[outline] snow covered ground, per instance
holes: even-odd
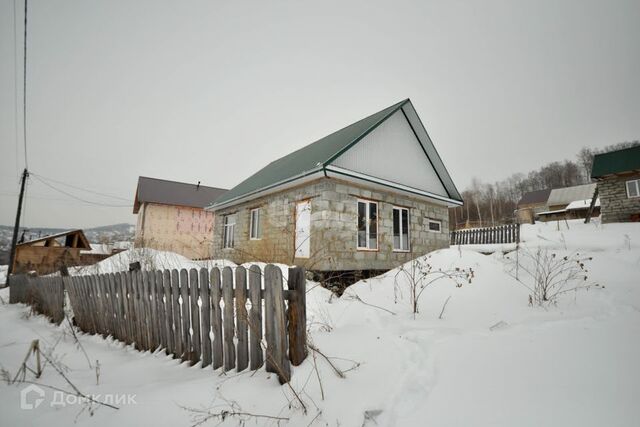
[[[264,372],[224,373],[181,364],[161,353],[141,353],[110,340],[81,334],[79,338],[93,368],[69,333],[68,326],[54,327],[41,317],[29,316],[25,305],[0,305],[0,365],[14,375],[33,339],[39,339],[44,349],[52,349],[57,361],[67,367],[66,375],[84,394],[134,396],[134,400],[116,410],[100,406],[91,417],[80,405],[50,406],[53,391],[47,390],[43,401],[36,409],[20,409],[20,393],[26,384],[0,385],[0,412],[3,425],[34,425],[65,426],[74,423],[90,426],[169,425],[191,425],[199,420],[185,407],[217,413],[225,411],[286,418],[287,422],[263,417],[233,415],[207,421],[209,425],[237,425],[244,419],[247,425],[420,426],[633,426],[640,420],[640,406],[635,402],[640,393],[640,224],[583,224],[579,221],[524,226],[522,252],[546,248],[561,257],[578,252],[593,259],[586,262],[588,283],[600,285],[563,295],[555,306],[530,307],[528,290],[508,273],[508,261],[501,250],[487,256],[460,246],[435,252],[421,260],[437,269],[473,268],[474,280],[459,287],[444,279],[428,286],[419,301],[419,314],[412,314],[407,276],[395,270],[351,286],[340,299],[308,281],[308,313],[311,342],[345,375],[342,379],[322,356],[312,351],[303,365],[293,368],[291,387],[279,385],[275,376]],[[48,366],[38,382],[69,390],[68,384]],[[100,379],[96,385],[96,359],[100,365]],[[293,394],[295,390],[306,407],[306,413]],[[1,290],[0,295],[7,302],[8,290]]]
[[[8,265],[0,265],[0,285],[4,285],[6,282],[6,274],[8,270]]]

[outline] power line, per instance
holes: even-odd
[[[16,172],[19,176],[18,160],[19,154],[19,141],[18,118],[18,68],[17,45],[17,0],[13,0],[13,20],[14,62],[14,119],[15,141]]]
[[[28,169],[27,154],[27,122],[26,109],[27,79],[27,20],[28,0],[24,0],[25,4],[24,13],[24,50],[23,73],[23,123],[24,147],[25,169]]]
[[[96,202],[88,200],[82,198],[67,192],[48,183],[35,174],[33,177],[43,184],[54,190],[59,192],[67,196],[82,202],[93,205],[106,207],[131,208],[133,205],[118,205]]]
[[[77,186],[60,181],[37,174],[30,172],[33,175],[42,179],[69,187],[78,190],[93,194],[111,198],[128,202],[132,201],[130,198],[126,198],[96,191]]]

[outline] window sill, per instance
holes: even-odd
[[[374,249],[364,248],[357,248],[357,251],[362,252],[378,252],[379,250],[378,248]]]
[[[250,241],[258,241],[262,240],[262,238],[250,238]]]
[[[393,249],[392,252],[395,253],[411,253],[411,250],[407,250]]]

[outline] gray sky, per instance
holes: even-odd
[[[406,97],[410,97],[460,191],[476,176],[487,182],[536,168],[547,162],[572,157],[582,145],[594,147],[640,138],[640,1],[455,1],[311,2],[211,2],[80,0],[72,1],[30,0],[29,5],[27,128],[29,169],[41,176],[93,190],[132,199],[139,174],[229,188],[272,160]],[[15,143],[13,0],[0,0],[0,224],[13,224],[17,200],[18,176],[24,165],[21,142]],[[25,220],[27,226],[82,227],[136,221],[129,208],[98,207],[75,201],[32,179],[29,186]],[[18,0],[18,96],[21,103],[22,73],[22,0]],[[128,204],[55,184],[62,189],[93,202]],[[20,103],[19,139],[22,119]]]

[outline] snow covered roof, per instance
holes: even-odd
[[[592,200],[590,197],[589,199],[573,201],[564,209],[568,210],[576,210],[589,208]],[[595,203],[594,207],[599,207],[600,205],[600,199],[598,198]]]

